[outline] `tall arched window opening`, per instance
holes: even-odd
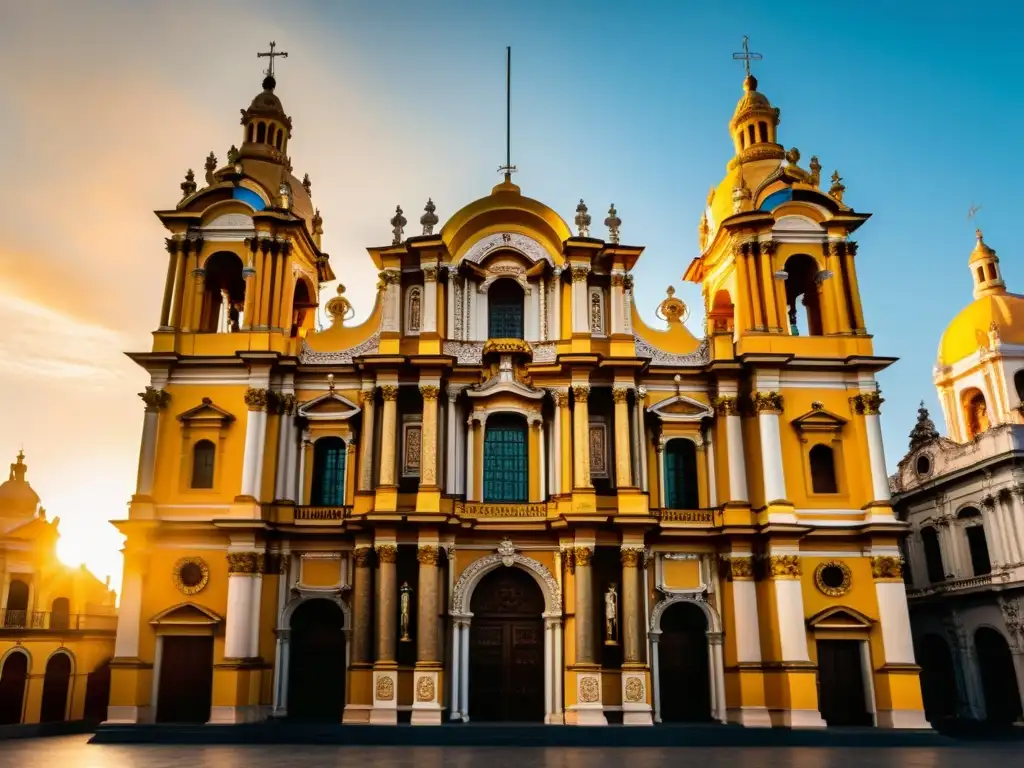
[[[264,143],[266,139],[266,123],[260,122],[257,127],[257,135],[256,139],[257,143]]]
[[[1015,372],[1013,377],[1014,387],[1019,401],[1024,405],[1024,369],[1020,369]]]
[[[70,628],[70,603],[68,598],[64,597],[58,597],[52,601],[51,607],[49,625],[49,629],[65,630]]]
[[[695,444],[689,439],[678,438],[670,440],[666,445],[664,453],[665,473],[665,507],[669,509],[697,509],[699,505],[697,460]]]
[[[0,725],[6,725],[17,724],[21,722],[28,677],[29,657],[25,652],[15,650],[10,652],[0,662]]]
[[[3,625],[6,628],[21,628],[29,626],[27,622],[27,614],[30,592],[28,583],[20,579],[13,579],[10,583],[8,589],[8,596]]]
[[[193,454],[191,488],[198,489],[212,489],[214,484],[215,448],[214,443],[208,440],[200,440],[193,446]]]
[[[345,472],[347,445],[341,437],[323,437],[314,442],[314,470],[311,503],[316,506],[342,506],[345,502]]]
[[[833,450],[828,446],[820,444],[814,446],[809,453],[809,460],[813,493],[838,493],[838,488]]]
[[[45,669],[40,714],[40,722],[60,722],[67,719],[67,710],[72,664],[70,656],[63,652],[57,652],[49,658]]]
[[[967,540],[969,553],[971,561],[973,576],[979,576],[991,573],[991,563],[984,529],[980,511],[972,506],[960,511],[957,517],[962,522]]]
[[[303,336],[314,328],[316,315],[317,305],[315,298],[311,293],[308,283],[303,279],[299,279],[296,283],[293,295],[292,313],[290,335],[294,337]]]
[[[245,297],[245,285],[242,261],[235,254],[227,252],[217,252],[205,262],[204,296],[200,326],[201,332],[232,332],[240,330],[241,315]]]
[[[524,307],[525,295],[523,289],[516,281],[509,279],[499,279],[492,284],[488,292],[488,338],[494,339],[501,338],[524,339]]]
[[[920,533],[925,557],[928,578],[930,583],[935,584],[942,583],[945,579],[945,573],[940,545],[937,531],[932,527],[927,527],[922,529]]]
[[[985,397],[981,391],[975,388],[970,388],[961,395],[962,399],[967,430],[967,439],[972,440],[989,429],[991,425]]]
[[[821,335],[823,331],[818,287],[819,269],[815,259],[805,254],[796,254],[787,260],[784,269],[787,275],[785,282],[789,321],[791,335]],[[803,314],[799,313],[798,299],[804,308]]]
[[[487,418],[484,446],[483,502],[526,503],[528,495],[527,426],[524,417],[508,414],[500,414]]]

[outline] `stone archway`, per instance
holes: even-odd
[[[706,629],[708,664],[708,683],[710,691],[711,717],[723,723],[727,721],[725,694],[722,623],[718,612],[704,599],[702,593],[671,594],[656,603],[651,612],[649,631],[651,643],[652,676],[654,699],[655,722],[661,722],[661,692],[659,646],[662,635],[662,619],[666,611],[673,606],[680,604],[694,606],[703,612],[706,622]]]
[[[517,551],[510,539],[505,539],[498,546],[496,552],[473,561],[461,574],[453,589],[451,615],[453,621],[451,687],[451,719],[469,722],[470,627],[473,615],[470,607],[473,593],[485,576],[500,568],[518,568],[526,572],[539,586],[544,598],[544,713],[544,723],[564,723],[562,696],[562,599],[560,586],[551,571],[542,563]]]

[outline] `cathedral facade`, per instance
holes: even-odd
[[[322,297],[338,263],[321,249],[322,219],[287,158],[292,129],[270,75],[242,118],[242,142],[223,165],[210,153],[203,185],[189,172],[176,207],[157,212],[168,231],[166,285],[152,351],[131,355],[149,373],[137,488],[126,521],[125,571],[109,721],[235,723],[280,718],[380,724],[496,720],[592,725],[692,720],[795,727],[853,724],[925,728],[898,546],[905,527],[893,515],[881,441],[877,373],[894,360],[875,356],[858,293],[856,231],[869,217],[846,204],[840,175],[823,191],[816,157],[805,170],[777,141],[779,114],[748,74],[729,128],[734,153],[699,220],[699,251],[683,277],[703,287],[706,333],[698,339],[683,324],[689,310],[671,289],[656,311],[664,327],[649,327],[634,307],[634,268],[644,248],[625,244],[623,223],[612,205],[599,235],[582,200],[571,228],[553,209],[523,194],[510,177],[442,222],[429,200],[416,227],[397,209],[387,243],[367,250],[379,272],[374,309],[357,325],[342,286]],[[314,318],[324,298],[331,325],[319,331]]]
[[[893,478],[894,506],[911,529],[905,543],[911,616],[922,673],[925,705],[932,723],[952,719],[1007,724],[1024,720],[1021,693],[1024,688],[1024,622],[1021,617],[1024,573],[1024,425],[1024,297],[1008,292],[995,251],[984,242],[981,231],[968,261],[974,299],[952,321],[940,340],[934,378],[948,436],[940,435],[923,404],[910,439],[910,447]]]

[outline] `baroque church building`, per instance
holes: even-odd
[[[1024,619],[1021,614],[1024,591],[1024,367],[1024,297],[1007,292],[996,252],[985,243],[980,230],[968,263],[973,286],[973,301],[956,316],[941,338],[933,376],[949,437],[940,436],[922,403],[907,453],[892,479],[895,508],[912,529],[905,543],[911,616],[922,674],[925,707],[932,723],[953,718],[1001,724],[1021,721],[1024,683]]]
[[[612,205],[600,233],[582,200],[571,228],[552,208],[523,194],[510,177],[442,222],[430,200],[416,227],[397,209],[387,242],[367,249],[379,272],[374,308],[365,322],[356,325],[342,286],[324,303],[331,325],[320,331],[315,318],[339,263],[322,250],[323,220],[287,157],[293,130],[270,74],[242,117],[241,144],[220,164],[211,152],[202,184],[189,172],[176,206],[156,213],[168,230],[166,284],[151,350],[130,355],[149,374],[136,493],[119,527],[128,540],[108,721],[231,723],[276,718],[352,723],[525,721],[590,725],[716,720],[754,726],[875,725],[888,728],[926,728],[898,547],[906,526],[894,517],[882,447],[876,374],[894,359],[876,356],[861,308],[854,232],[870,217],[849,207],[838,172],[823,190],[816,157],[805,167],[778,142],[779,115],[748,72],[728,128],[734,151],[700,218],[698,250],[683,278],[703,287],[704,335],[697,339],[683,323],[689,310],[671,289],[656,311],[664,327],[650,327],[634,307],[634,267],[643,255]]]

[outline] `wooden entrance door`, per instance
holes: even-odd
[[[867,708],[860,640],[817,640],[819,710],[828,726],[872,726],[872,718]]]
[[[544,658],[543,623],[544,599],[541,590],[529,574],[515,567],[499,568],[484,578],[474,592],[470,608],[474,615],[470,631],[469,712],[471,720],[492,721],[544,721]]]
[[[693,722],[708,721],[712,719],[706,617],[699,607],[684,602],[667,607],[662,617],[658,652],[661,716],[663,722]]]
[[[334,602],[324,599],[313,599],[302,604],[295,610],[290,623],[291,628],[287,709],[289,719],[340,723],[345,701],[346,670],[345,665],[345,639],[343,630],[344,616],[340,607]]]
[[[212,697],[213,669],[213,638],[209,636],[180,636],[168,635],[161,638],[162,645],[156,718],[156,722],[206,723],[210,717]]]

